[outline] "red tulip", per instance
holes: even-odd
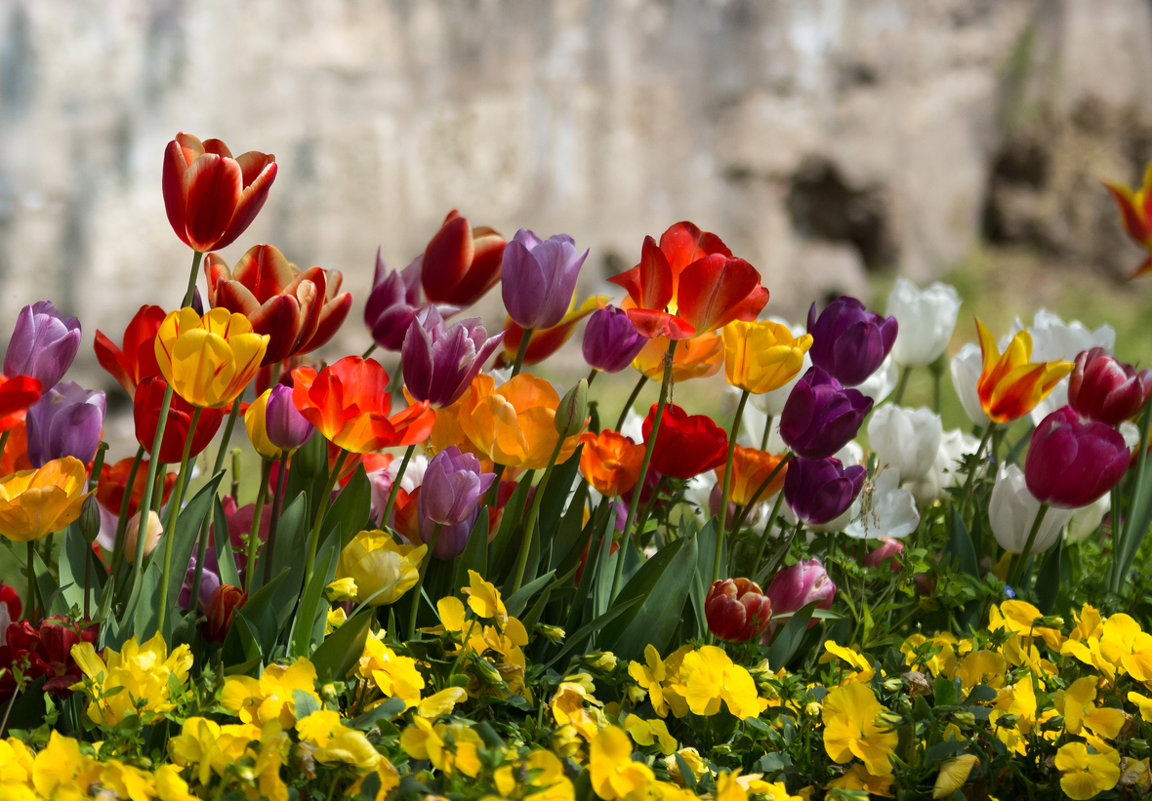
[[[719,639],[730,642],[745,642],[760,635],[769,625],[772,610],[770,601],[763,593],[759,585],[744,577],[714,581],[705,598],[705,617],[710,630]]]
[[[727,436],[724,430],[717,426],[708,415],[687,415],[683,408],[669,403],[665,408],[650,462],[652,468],[667,476],[683,479],[687,479],[724,464],[727,453]],[[650,435],[655,416],[656,404],[653,405],[641,427],[646,441]]]
[[[209,642],[220,644],[224,642],[232,625],[236,611],[246,603],[248,596],[241,588],[225,584],[221,584],[214,589],[206,604],[206,619],[202,624],[204,636]]]
[[[421,280],[426,298],[432,303],[445,303],[463,306],[471,305],[491,289],[500,279],[502,258],[506,240],[498,233],[487,226],[471,228],[466,219],[454,210],[449,213],[440,229],[429,242],[423,255],[421,270]]]
[[[137,388],[133,406],[136,437],[140,445],[147,450],[152,447],[163,398],[167,385],[161,377],[153,376],[144,379]],[[195,407],[173,392],[170,408],[159,454],[160,461],[166,463],[180,463]],[[226,409],[203,407],[193,436],[190,456],[196,456],[208,446],[223,420]]]
[[[1120,362],[1103,348],[1095,347],[1077,354],[1069,378],[1068,395],[1069,403],[1080,415],[1114,426],[1135,416],[1148,400],[1152,390],[1152,369],[1144,369],[1138,373],[1132,365]]]
[[[134,459],[130,457],[119,460],[111,465],[106,463],[102,465],[95,496],[102,507],[115,515],[119,515],[127,486],[128,477]],[[131,489],[127,513],[129,517],[136,514],[146,484],[149,461],[143,458],[138,466]],[[169,472],[164,475],[162,503],[166,502],[177,478],[176,472]],[[175,461],[180,460],[178,455]]]
[[[40,398],[42,393],[42,384],[38,379],[25,375],[19,375],[12,377],[0,376],[0,432],[10,430],[23,422],[26,410]]]
[[[154,349],[155,336],[167,313],[161,307],[154,305],[143,305],[127,324],[122,340],[122,347],[117,347],[102,331],[96,330],[94,348],[99,364],[116,379],[129,395],[134,395],[138,384],[146,377],[161,375]]]

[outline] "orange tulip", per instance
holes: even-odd
[[[1003,423],[1015,420],[1031,411],[1073,367],[1073,363],[1061,360],[1033,363],[1029,361],[1032,353],[1032,338],[1026,330],[1018,331],[1002,355],[996,342],[988,328],[977,317],[976,322],[981,347],[983,363],[982,371],[977,383],[977,392],[983,409],[992,422]]]
[[[117,346],[98,329],[95,334],[94,348],[99,364],[116,379],[129,395],[134,396],[137,385],[146,377],[160,375],[160,371],[154,351],[155,336],[166,316],[165,312],[159,305],[143,305],[129,322],[122,337],[122,348]]]
[[[358,357],[345,357],[317,372],[309,367],[296,368],[292,374],[294,380],[293,401],[299,411],[323,436],[346,450],[356,453],[364,453],[387,447],[419,443],[428,438],[434,424],[435,413],[426,402],[415,403],[390,416],[392,400],[386,389],[389,381],[388,374],[377,361]]]
[[[681,382],[689,379],[708,377],[717,373],[723,364],[723,342],[720,334],[713,332],[679,342],[673,360],[672,381]],[[667,337],[660,336],[652,339],[644,346],[632,362],[633,367],[652,380],[662,381],[664,369],[664,358],[670,342]]]
[[[560,397],[549,382],[526,373],[521,373],[497,389],[491,376],[480,374],[461,399],[459,422],[462,431],[485,458],[506,466],[538,469],[546,467],[559,439],[554,420]],[[571,456],[578,444],[578,435],[566,438],[556,461],[558,465]]]
[[[68,526],[78,518],[85,498],[89,494],[86,490],[87,477],[85,465],[74,457],[67,456],[49,461],[40,469],[20,471],[0,480],[0,534],[15,542],[27,542],[41,539]]]
[[[586,432],[579,438],[583,446],[579,465],[581,473],[598,492],[609,497],[627,492],[633,488],[637,482],[644,453],[644,445],[635,443],[629,438],[615,431],[606,429],[597,434]]]
[[[783,455],[776,455],[753,448],[747,448],[737,445],[733,454],[733,473],[730,491],[730,500],[740,505],[746,505],[752,501],[753,495],[763,482],[781,462]],[[758,499],[768,498],[775,495],[782,489],[787,471],[786,467],[779,471]],[[726,467],[722,465],[715,468],[718,483],[723,484]]]

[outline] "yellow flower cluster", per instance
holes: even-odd
[[[722,703],[732,715],[741,720],[759,715],[768,705],[767,699],[759,697],[757,686],[748,670],[734,663],[723,649],[713,646],[704,646],[698,649],[684,645],[663,661],[654,647],[648,645],[645,649],[645,663],[629,662],[628,673],[639,687],[646,691],[654,709],[660,717],[666,717],[668,712],[679,718],[690,712],[697,715],[709,716],[720,713]]]

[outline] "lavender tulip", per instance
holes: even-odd
[[[844,389],[839,382],[820,367],[813,366],[794,387],[786,402],[780,418],[780,432],[784,441],[798,456],[815,459],[831,456],[855,436],[862,422],[872,407],[873,401],[855,389]]]
[[[430,544],[435,537],[433,556],[441,560],[451,559],[463,552],[475,521],[481,500],[495,479],[495,474],[482,472],[480,461],[474,454],[461,452],[457,446],[450,446],[436,455],[429,463],[417,500],[420,537],[425,542]]]
[[[505,246],[502,265],[502,293],[505,306],[511,319],[525,329],[540,329],[549,328],[559,323],[569,308],[579,272],[589,252],[578,255],[572,237],[561,233],[542,241],[531,231],[522,228]]]
[[[284,451],[292,451],[301,447],[310,437],[314,428],[296,408],[292,400],[292,388],[282,384],[278,384],[271,389],[265,412],[265,427],[269,442]]]
[[[401,352],[401,362],[406,388],[416,400],[427,401],[436,409],[448,406],[460,397],[492,354],[500,345],[504,336],[503,332],[489,339],[480,318],[467,319],[446,327],[439,311],[432,305],[420,310],[406,334]]]
[[[365,305],[364,319],[376,344],[383,349],[395,352],[400,351],[408,328],[420,307],[420,277],[422,256],[418,257],[402,271],[388,271],[378,249],[373,286]]]
[[[81,334],[80,322],[74,317],[63,317],[59,311],[50,301],[44,300],[23,308],[19,313],[4,361],[3,372],[5,376],[28,375],[40,380],[46,390],[58,383],[71,365],[79,349]]]
[[[1088,505],[1109,491],[1121,480],[1129,465],[1130,454],[1123,437],[1116,429],[1104,423],[1081,419],[1072,407],[1066,405],[1046,416],[1032,433],[1024,470],[1028,490],[1040,501],[1062,508],[1075,508]]]
[[[592,313],[585,328],[583,343],[583,353],[586,363],[593,368],[609,373],[616,373],[629,366],[632,361],[649,340],[638,332],[625,310],[609,305]]]
[[[844,296],[830,303],[817,318],[815,303],[810,307],[807,329],[813,337],[813,343],[809,352],[813,364],[822,368],[846,386],[854,386],[864,381],[880,366],[892,348],[897,336],[898,324],[895,317],[884,318],[867,310],[859,300]]]
[[[834,458],[817,459],[797,458],[791,461],[788,467],[783,490],[785,500],[797,517],[812,525],[819,525],[834,519],[847,510],[862,489],[867,469],[862,464],[843,467],[840,461]]]
[[[86,389],[72,381],[59,383],[28,409],[26,418],[28,458],[34,467],[40,467],[50,460],[71,455],[86,464],[92,459],[100,442],[106,409],[105,392]]]

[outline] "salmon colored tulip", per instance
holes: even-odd
[[[553,422],[561,398],[549,382],[523,372],[498,388],[491,376],[479,375],[463,397],[459,417],[460,427],[483,457],[505,466],[538,469],[545,468],[560,437]],[[555,463],[562,463],[570,457],[578,444],[578,436],[567,437]]]
[[[214,408],[226,406],[242,393],[255,375],[264,356],[269,339],[268,335],[254,333],[252,325],[244,315],[230,312],[224,308],[214,308],[201,317],[194,309],[187,307],[169,313],[158,330],[155,341],[155,353],[160,372],[178,395],[193,405]]]
[[[94,348],[99,364],[114,377],[130,396],[135,394],[137,385],[146,377],[160,374],[155,354],[154,343],[156,333],[167,315],[161,306],[143,305],[129,321],[123,336],[121,347],[117,347],[104,333],[96,330]]]
[[[578,306],[573,305],[558,324],[552,327],[532,331],[522,364],[529,365],[539,363],[553,354],[563,346],[573,334],[577,322],[607,304],[608,296],[591,296]],[[497,366],[513,363],[521,343],[524,330],[508,316],[504,329],[503,352],[498,359]]]
[[[679,222],[665,231],[658,245],[652,237],[645,237],[640,264],[609,279],[626,290],[629,296],[622,305],[640,332],[650,337],[664,335],[677,340],[708,333],[734,320],[755,320],[768,300],[769,291],[761,285],[759,272],[745,260],[733,257],[730,251],[715,234],[702,231],[691,222]]]
[[[580,458],[580,472],[597,491],[606,496],[611,496],[626,493],[634,487],[638,479],[645,449],[643,445],[635,443],[630,438],[612,430],[604,429],[598,435],[588,431],[582,435],[580,440],[583,445]]]
[[[256,333],[269,335],[270,339],[262,364],[273,364],[296,355],[309,352],[325,344],[343,323],[351,307],[351,293],[338,293],[343,278],[340,272],[313,266],[302,272],[275,247],[268,245],[257,245],[248,250],[231,271],[219,254],[209,254],[205,266],[209,301],[213,307],[222,307],[247,317]]]
[[[428,438],[435,420],[435,413],[426,402],[415,403],[389,417],[393,400],[387,390],[389,375],[376,360],[357,357],[345,357],[317,372],[309,367],[297,368],[292,374],[294,382],[293,401],[300,412],[327,439],[352,453],[365,453],[387,447],[419,443]]]
[[[1145,170],[1141,186],[1137,190],[1118,184],[1104,182],[1116,201],[1124,228],[1129,237],[1148,252],[1152,254],[1152,163]],[[1152,270],[1152,256],[1148,255],[1141,263],[1130,277],[1135,277]]]
[[[178,237],[195,251],[204,252],[225,247],[244,232],[263,206],[278,169],[273,155],[250,151],[233,158],[230,149],[218,139],[201,140],[189,134],[179,133],[166,149],[163,170],[163,194],[169,221]]]
[[[86,490],[87,478],[85,465],[74,457],[65,457],[48,462],[39,469],[20,471],[0,480],[0,534],[15,542],[27,542],[41,539],[69,525],[79,517],[84,500],[88,494]]]
[[[469,227],[468,220],[452,209],[440,229],[429,242],[424,252],[421,268],[421,282],[428,302],[469,306],[485,294],[500,280],[502,259],[505,242],[502,236],[490,227]]]
[[[1003,423],[1012,421],[1031,411],[1073,367],[1073,363],[1061,360],[1035,363],[1029,361],[1032,353],[1032,339],[1027,330],[1018,331],[1002,354],[989,330],[977,317],[976,322],[982,354],[983,367],[977,383],[977,392],[983,409],[992,422]]]
[[[672,373],[672,380],[677,383],[690,379],[710,377],[719,371],[723,363],[723,344],[721,335],[717,333],[708,333],[694,338],[680,341],[674,354]],[[664,369],[664,360],[670,341],[667,337],[659,336],[651,339],[639,352],[632,364],[635,369],[654,381],[662,381]]]
[[[788,326],[770,321],[749,322],[737,320],[725,325],[721,332],[724,349],[724,362],[726,378],[731,385],[756,394],[766,393],[784,386],[801,371],[804,361],[804,356],[814,342],[811,333],[794,338]]]
[[[760,450],[736,445],[733,454],[733,473],[730,491],[730,501],[740,505],[745,505],[751,502],[754,494],[763,482],[781,462],[783,455],[776,455]],[[778,472],[759,499],[770,498],[780,491],[783,487],[787,470],[786,466]],[[726,469],[723,464],[715,468],[718,484],[723,484]]]
[[[42,384],[38,379],[25,375],[21,375],[10,377],[0,375],[0,431],[7,431],[23,423],[26,410],[42,396]]]
[[[191,404],[174,392],[171,399],[169,412],[158,457],[163,463],[179,463],[181,459],[186,439],[191,435],[193,439],[190,451],[190,458],[196,456],[208,446],[223,420],[224,408],[203,408],[194,431],[190,431],[192,416],[195,410]],[[150,453],[167,384],[162,377],[153,376],[144,379],[139,385],[133,400],[133,415],[137,442]]]

